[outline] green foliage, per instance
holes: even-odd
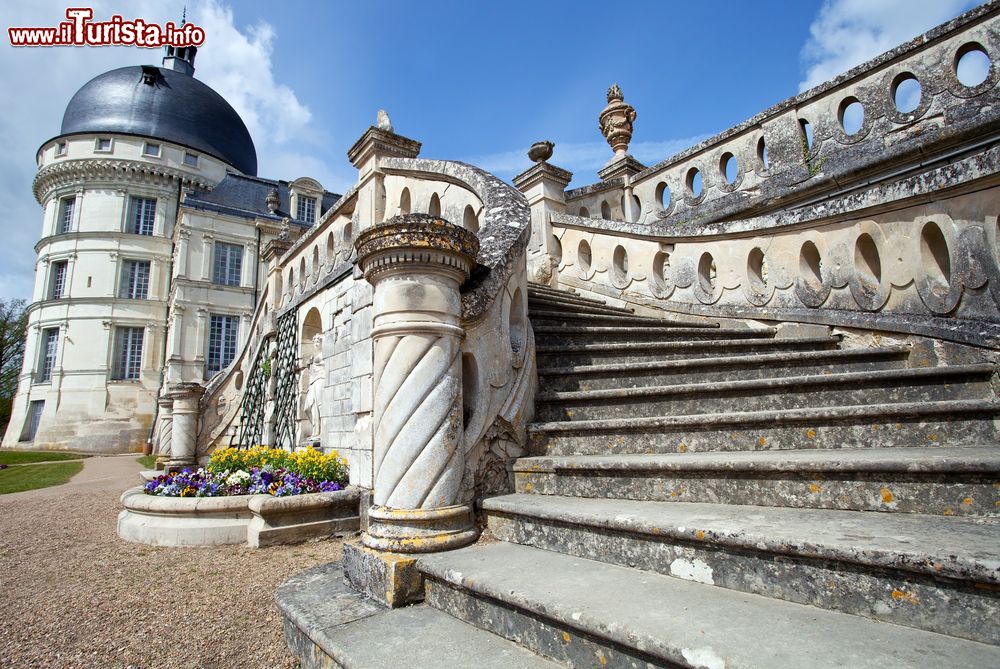
[[[270,358],[264,358],[260,365],[265,378],[270,378],[271,374],[272,363]]]
[[[0,434],[3,433],[10,419],[12,402],[17,389],[17,383],[22,364],[27,326],[26,300],[0,298]]]
[[[16,466],[9,467],[0,471],[0,495],[37,489],[64,484],[83,469],[83,462],[60,462],[36,465]]]
[[[31,451],[11,450],[0,450],[0,464],[14,465],[69,460],[78,460],[85,457],[90,457],[81,454],[62,452]]]

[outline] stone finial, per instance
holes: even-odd
[[[534,143],[528,151],[528,157],[534,162],[539,163],[547,161],[553,155],[554,143],[550,141],[545,140]]]
[[[379,109],[377,113],[377,129],[387,132],[394,132],[389,116],[384,109]]]
[[[636,109],[624,102],[623,93],[618,85],[614,84],[608,90],[607,96],[608,104],[600,114],[599,119],[599,128],[614,152],[613,156],[609,163],[625,157],[633,130],[633,123],[637,116]]]
[[[280,230],[277,239],[281,241],[290,241],[290,220],[287,216],[282,219]]]
[[[280,205],[280,197],[277,188],[272,188],[272,189],[267,196],[265,202],[269,211],[273,214],[277,211]]]

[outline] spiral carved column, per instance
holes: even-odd
[[[445,550],[469,544],[477,537],[471,506],[459,497],[464,470],[461,353],[462,338],[460,285],[468,278],[480,246],[474,234],[439,218],[422,214],[399,216],[362,232],[356,241],[361,267],[374,288],[374,491],[367,532],[362,536],[362,543],[373,549],[406,553],[418,553]]]
[[[158,398],[158,422],[156,430],[156,435],[153,452],[155,452],[158,468],[162,468],[171,456],[172,422],[173,399],[165,395]]]
[[[167,464],[167,470],[175,470],[196,465],[196,452],[199,406],[200,399],[204,391],[204,387],[197,383],[179,383],[171,386],[168,396],[172,401],[172,429],[170,447],[170,459]]]

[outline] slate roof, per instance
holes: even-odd
[[[280,220],[287,216],[293,224],[306,225],[297,221],[289,210],[290,197],[289,182],[229,173],[215,188],[208,192],[202,191],[187,191],[183,206],[196,209],[215,212],[252,219],[258,218]],[[340,199],[340,195],[325,190],[316,216],[317,220]],[[277,187],[280,202],[278,210],[272,214],[266,204],[267,195]]]

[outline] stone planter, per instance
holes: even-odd
[[[278,498],[265,495],[189,498],[147,496],[140,486],[125,491],[120,499],[125,509],[119,514],[117,529],[119,536],[127,541],[162,546],[202,546],[246,544],[255,547],[291,543],[329,536],[334,533],[353,531],[359,528],[359,491],[355,488],[329,493],[316,493]]]

